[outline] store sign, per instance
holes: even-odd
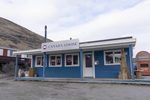
[[[74,39],[72,40],[60,41],[56,42],[42,43],[41,50],[42,52],[55,51],[68,50],[75,49],[79,49],[79,39]]]

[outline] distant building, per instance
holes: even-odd
[[[138,52],[136,56],[136,60],[137,70],[142,70],[142,75],[150,75],[150,53],[146,51],[142,51]]]
[[[16,56],[12,53],[15,51],[21,51],[17,49],[8,48],[4,47],[0,47],[0,70],[2,70],[2,65],[10,62],[16,62]],[[27,55],[21,54],[23,55],[19,55],[19,62],[17,63],[21,64],[24,64],[26,62],[31,63],[31,55]]]

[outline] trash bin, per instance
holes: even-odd
[[[134,70],[136,74],[136,78],[142,78],[142,73],[141,72],[143,71],[139,70]]]

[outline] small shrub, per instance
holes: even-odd
[[[29,71],[30,65],[30,63],[26,62],[24,64],[18,67],[20,69],[25,71]]]
[[[9,76],[14,76],[15,74],[15,63],[14,62],[10,62],[10,63],[3,65],[2,70],[3,72]]]
[[[11,76],[15,76],[15,63],[13,62],[9,62],[11,63],[8,63],[4,65],[3,64],[2,70],[6,75]],[[18,70],[20,69],[24,71],[29,71],[30,64],[26,62],[23,64],[24,65],[18,66]],[[19,71],[17,71],[17,72],[18,72]]]

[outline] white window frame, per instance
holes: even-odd
[[[3,56],[3,51],[5,50],[1,49],[0,50],[0,56]],[[2,53],[2,54],[1,55],[1,53]]]
[[[62,55],[49,55],[49,67],[62,67]],[[60,65],[56,65],[56,57],[59,56],[61,57],[61,64]],[[51,61],[51,56],[55,56],[55,66],[51,65],[50,59]]]
[[[27,58],[27,55],[25,54],[21,54],[21,58]]]
[[[41,57],[42,58],[43,57],[43,61],[44,59],[44,57],[42,56],[37,56],[35,58],[35,67],[44,67],[42,65],[41,65],[37,65],[37,57]],[[47,67],[47,56],[46,59],[46,66],[45,67]],[[41,59],[41,64],[42,64],[42,60]],[[44,66],[44,62],[43,63]]]
[[[32,58],[32,55],[27,55],[27,58]]]
[[[13,55],[13,50],[7,50],[7,56],[11,57],[15,57],[14,53]]]
[[[10,50],[7,50],[7,56],[12,56],[10,54]]]
[[[115,55],[114,57],[115,52],[121,52],[121,50],[111,50],[109,51],[104,51],[104,65],[120,65],[120,63],[115,63]],[[105,53],[108,52],[113,52],[113,63],[111,64],[106,64],[106,58]]]
[[[74,66],[79,67],[80,63],[79,65],[79,53],[74,53],[76,54],[65,54],[65,61],[64,59],[65,63],[65,67],[76,67]],[[66,56],[68,55],[72,55],[72,65],[66,65]],[[74,64],[73,66],[73,55],[77,55],[78,57],[78,64]]]

